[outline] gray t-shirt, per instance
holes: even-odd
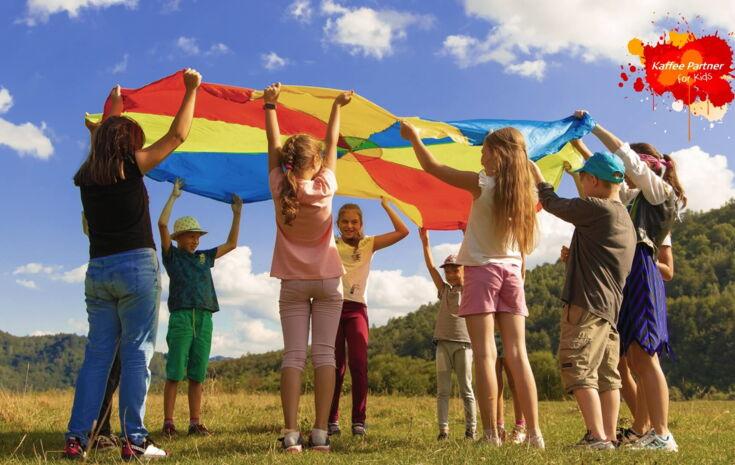
[[[434,340],[439,341],[439,340],[470,343],[466,325],[465,319],[457,315],[462,291],[462,286],[452,286],[444,282],[444,287],[439,291],[438,296],[440,303],[435,325],[434,336]]]
[[[631,268],[637,242],[635,229],[626,208],[620,201],[596,198],[579,198],[569,199],[561,198],[555,193],[551,184],[541,182],[538,186],[539,199],[545,210],[565,221],[574,224],[575,228],[570,247],[570,252],[566,267],[566,278],[561,298],[565,303],[578,306],[616,325],[622,300],[622,291]]]

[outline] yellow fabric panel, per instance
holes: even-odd
[[[441,139],[449,136],[453,141],[464,144],[468,143],[466,138],[459,129],[447,123],[435,121],[424,120],[417,117],[407,117],[402,118],[420,130],[419,134],[421,138],[426,138]]]
[[[429,145],[429,150],[436,159],[441,163],[456,169],[478,172],[483,168],[480,163],[481,153],[481,147],[454,143]],[[380,158],[384,161],[390,162],[417,169],[421,169],[420,165],[412,147],[387,148],[366,150],[364,155],[371,155],[381,152]],[[360,151],[359,154],[363,155],[363,151]]]
[[[244,125],[210,120],[199,118],[194,118],[189,136],[186,141],[175,151],[194,152],[251,153],[267,153],[267,140],[265,131],[261,129]],[[169,116],[131,112],[122,114],[133,119],[141,125],[146,136],[146,147],[164,136],[169,129],[174,118]],[[90,120],[96,122],[102,118],[100,114],[86,116]]]
[[[582,155],[568,142],[557,154],[548,155],[536,162],[541,170],[546,180],[553,185],[556,190],[559,187],[564,171],[563,163],[567,160],[571,165],[573,170],[580,169],[584,162]]]

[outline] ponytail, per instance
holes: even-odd
[[[300,206],[298,198],[299,180],[297,174],[302,172],[309,164],[314,162],[315,157],[321,157],[321,142],[313,137],[305,134],[300,134],[292,136],[286,141],[281,149],[281,163],[285,176],[285,182],[282,183],[279,199],[281,203],[281,214],[283,215],[285,224],[291,226],[298,213]]]

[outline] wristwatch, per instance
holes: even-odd
[[[263,109],[266,110],[275,110],[276,108],[276,104],[272,103],[266,103],[263,105]]]

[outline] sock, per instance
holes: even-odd
[[[199,424],[200,419],[198,417],[196,418],[190,418],[190,426],[195,426]]]
[[[497,429],[499,430],[503,430],[505,429],[504,424],[505,423],[498,423],[497,425]]]
[[[317,445],[321,445],[326,444],[327,440],[328,434],[327,430],[317,429],[318,428],[313,428],[310,435],[312,443]]]
[[[288,447],[297,444],[300,436],[300,432],[298,431],[285,431],[284,434],[284,444]]]
[[[164,425],[174,425],[174,420],[171,418],[166,418],[164,421]]]
[[[516,420],[515,424],[517,425],[515,426],[525,426],[526,422],[525,423],[525,419],[519,419],[521,420]]]

